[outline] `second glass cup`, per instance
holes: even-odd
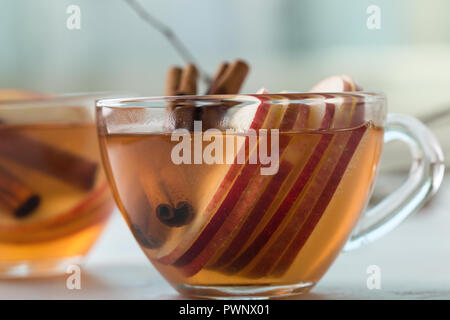
[[[25,95],[28,100],[18,101],[5,101],[0,104],[0,278],[38,276],[64,274],[68,265],[81,263],[83,258],[98,238],[114,208],[114,201],[105,177],[100,160],[96,126],[94,119],[94,101],[97,95],[82,95],[51,97],[39,96],[36,100]]]
[[[435,138],[419,121],[407,116],[386,116],[386,103],[383,95],[372,93],[346,93],[255,95],[191,96],[101,100],[97,102],[97,117],[102,156],[116,201],[136,239],[149,259],[165,278],[181,293],[203,297],[247,297],[262,298],[295,294],[306,292],[318,282],[347,242],[347,249],[358,247],[387,233],[421,205],[439,186],[443,175],[442,152]],[[395,139],[409,144],[413,158],[413,165],[407,183],[365,215],[359,232],[351,234],[366,206],[375,178],[383,143]]]

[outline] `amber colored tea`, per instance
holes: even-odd
[[[261,164],[217,164],[174,164],[170,154],[178,142],[163,134],[110,134],[101,138],[110,177],[118,204],[140,245],[155,267],[176,287],[185,289],[190,286],[236,286],[279,285],[316,282],[322,276],[341,249],[364,207],[373,182],[383,142],[383,130],[374,126],[370,121],[351,129],[286,132],[279,132],[279,168],[275,175],[260,175]],[[245,143],[245,137],[237,134],[228,136],[223,133],[221,138],[237,146]]]
[[[14,125],[0,124],[0,265],[0,272],[6,272],[13,266],[20,262],[49,261],[84,255],[98,237],[107,218],[111,213],[114,203],[101,168],[96,129],[94,124],[46,124]]]

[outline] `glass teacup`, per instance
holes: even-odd
[[[95,122],[94,101],[98,95],[74,95],[70,96],[48,97],[40,96],[19,101],[2,101],[0,105],[0,277],[19,277],[52,275],[65,273],[68,265],[81,263],[83,257],[95,243],[114,207],[114,201],[104,174],[101,163]]]
[[[310,93],[267,95],[188,96],[123,99],[109,99],[97,101],[97,118],[101,149],[106,170],[116,201],[136,239],[149,259],[159,271],[180,293],[200,297],[274,297],[307,292],[317,283],[345,245],[349,250],[386,234],[421,205],[439,187],[443,174],[442,153],[437,141],[421,123],[408,116],[392,115],[387,118],[385,97],[380,94],[359,92],[355,93]],[[357,232],[351,235],[370,197],[384,141],[401,140],[409,145],[413,158],[411,173],[405,185],[364,215]]]

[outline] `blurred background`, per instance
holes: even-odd
[[[213,74],[220,61],[239,57],[248,61],[252,68],[243,92],[253,92],[263,85],[272,91],[287,90],[307,90],[320,79],[333,73],[350,73],[368,90],[379,90],[388,94],[390,111],[422,114],[432,109],[439,109],[449,105],[450,67],[450,2],[446,0],[425,1],[413,0],[382,1],[378,0],[227,0],[140,0],[141,4],[154,16],[171,27],[186,44],[202,67]],[[159,95],[163,93],[165,71],[170,65],[184,63],[162,35],[144,23],[123,0],[0,0],[0,37],[2,45],[0,52],[0,86],[5,87],[22,87],[35,90],[61,93],[87,91],[118,90],[132,90],[142,94]],[[72,3],[81,8],[81,30],[66,29],[67,8]],[[381,29],[369,30],[366,25],[368,15],[365,10],[373,3],[381,8]]]
[[[152,15],[171,28],[187,46],[203,69],[213,74],[221,61],[242,58],[249,62],[251,69],[242,92],[254,92],[264,85],[271,93],[283,90],[306,91],[326,75],[350,73],[365,90],[383,91],[387,95],[389,112],[405,113],[417,116],[427,123],[437,135],[445,152],[446,158],[450,159],[450,66],[450,0],[423,1],[415,0],[138,0]],[[69,93],[95,91],[131,92],[142,95],[162,95],[166,72],[170,65],[185,63],[158,31],[144,23],[123,0],[0,0],[0,87],[19,88],[51,93]],[[395,281],[415,266],[418,271],[394,288],[408,288],[407,284],[428,283],[434,279],[435,283],[446,285],[439,276],[448,274],[448,264],[441,263],[448,255],[448,191],[450,180],[446,179],[441,197],[418,214],[418,220],[406,226],[396,238],[386,237],[382,245],[368,252],[362,264],[386,262],[382,267]],[[92,256],[106,265],[114,256],[119,265],[136,257],[148,263],[126,229],[122,219],[116,215],[104,238]],[[383,153],[382,168],[374,193],[374,202],[393,191],[406,176],[409,166],[408,149],[402,145],[388,145]],[[128,277],[124,269],[118,269],[107,281],[92,285],[102,294],[113,291],[105,283],[117,278],[121,295],[132,285],[147,290],[137,278]],[[81,30],[70,30],[65,26],[69,15],[66,11],[71,4],[81,8]],[[366,23],[370,15],[366,11],[373,4],[381,9],[381,29],[369,29]],[[355,261],[350,259],[348,264],[339,264],[342,272],[329,276],[345,280],[366,268],[354,269]],[[11,286],[6,286],[3,296],[11,296]],[[372,260],[386,253],[390,252],[385,260]],[[38,287],[36,293],[39,298],[45,292]],[[432,292],[425,285],[420,292]],[[20,297],[30,289],[25,285]],[[430,277],[423,277],[424,269]],[[448,295],[448,286],[443,289]]]
[[[263,85],[273,93],[282,90],[305,91],[322,78],[332,74],[349,73],[367,90],[384,91],[388,98],[390,112],[410,113],[428,121],[440,138],[445,148],[448,120],[445,116],[430,117],[430,113],[446,110],[450,105],[449,89],[450,83],[450,2],[446,0],[425,1],[413,0],[264,0],[195,0],[140,0],[141,4],[155,17],[170,27],[188,47],[201,67],[213,75],[220,61],[241,58],[250,62],[251,70],[242,92],[254,92]],[[165,38],[156,30],[145,24],[123,0],[0,0],[0,37],[2,45],[0,52],[0,87],[17,87],[46,92],[61,93],[95,91],[113,91],[130,92],[145,95],[163,95],[165,73],[170,65],[184,63]],[[81,30],[70,30],[66,27],[67,9],[72,4],[81,8]],[[369,15],[366,11],[370,5],[379,6],[381,15],[381,29],[369,29],[366,24]]]

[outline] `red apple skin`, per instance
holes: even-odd
[[[180,267],[183,274],[188,277],[192,276],[202,269],[209,260],[216,252],[217,250],[236,228],[239,223],[246,215],[252,203],[254,203],[255,192],[252,192],[254,188],[258,189],[264,183],[265,179],[270,179],[267,187],[257,204],[263,201],[262,207],[265,208],[267,201],[272,201],[267,199],[275,196],[278,189],[292,169],[292,164],[287,161],[281,160],[281,162],[278,174],[273,177],[261,176],[258,171],[260,165],[251,166],[247,165],[242,172],[242,176],[253,176],[253,180],[245,193],[242,193],[241,197],[226,199],[234,202],[227,205],[224,200],[225,207],[231,211],[229,217],[218,232],[205,248],[200,253],[195,256],[191,256],[189,260],[188,259],[176,262],[175,266]],[[299,122],[305,123],[305,119],[309,113],[309,108],[306,106],[289,105],[283,117],[280,127],[280,131],[290,131]],[[291,139],[291,136],[281,136],[279,143],[279,153],[283,154]],[[253,220],[255,215],[260,215],[260,211],[252,210],[253,214],[250,215],[247,221],[251,221],[257,224],[260,220]],[[247,229],[253,231],[252,223],[246,223]],[[247,235],[247,231],[243,234]]]
[[[334,139],[328,151],[334,154],[329,158],[339,158],[338,162],[330,164],[321,168],[315,179],[320,179],[324,177],[330,178],[324,187],[325,182],[321,181],[311,184],[305,196],[289,224],[263,255],[256,266],[251,270],[246,272],[246,276],[254,278],[259,278],[267,275],[274,265],[279,261],[279,266],[276,267],[274,272],[277,277],[284,273],[293,261],[314,229],[323,214],[337,187],[366,129],[365,125],[348,136],[339,136]],[[364,105],[359,104],[354,98],[353,107],[353,113],[348,111],[348,114],[352,114],[352,118],[347,120],[347,127],[353,127],[360,125],[364,122]],[[344,152],[339,152],[344,145]],[[299,231],[298,226],[303,226]],[[287,250],[284,249],[291,243]]]
[[[272,202],[276,196],[279,189],[295,164],[292,164],[283,158],[283,151],[287,146],[291,140],[291,136],[280,136],[280,147],[281,161],[278,174],[272,178],[259,198],[246,219],[244,224],[233,239],[231,243],[218,259],[211,267],[212,270],[218,268],[229,262],[238,252],[242,246],[246,242],[257,226]],[[291,112],[286,115],[294,119],[298,117],[296,122],[291,126],[297,130],[306,127],[310,108],[304,105],[291,104],[290,109],[302,116],[294,115]],[[291,129],[285,127],[283,130],[287,131]],[[250,198],[245,200],[250,203]],[[256,188],[260,188],[260,183]],[[248,196],[252,196],[250,192]]]
[[[327,179],[330,177],[338,163],[333,161],[318,168],[318,171],[312,179],[303,198],[298,206],[297,210],[290,219],[289,223],[279,235],[270,247],[266,249],[258,264],[252,270],[248,272],[249,276],[257,278],[263,276],[272,268],[279,258],[281,253],[295,236],[300,227],[304,224],[315,204],[318,203],[321,193],[326,192],[327,184]],[[344,145],[349,141],[350,133],[346,136],[341,135],[336,137],[331,136],[333,139],[330,145],[326,156],[330,159],[338,159],[343,155],[343,151],[336,146]]]
[[[320,139],[304,168],[302,170],[291,189],[288,193],[285,198],[260,234],[255,239],[233,262],[223,270],[227,273],[235,273],[239,271],[253,259],[269,240],[273,233],[276,231],[286,215],[294,204],[297,198],[302,191],[315,169],[331,141],[331,135],[323,135]],[[249,234],[241,234],[243,235],[238,235],[239,238],[235,238],[234,244],[230,245],[225,253],[223,258],[220,258],[214,266],[219,267],[223,266],[233,260],[251,235]],[[331,126],[335,110],[334,104],[327,104],[324,116],[321,124],[321,128],[328,128]],[[248,219],[249,223],[254,224],[253,219]]]
[[[308,218],[300,230],[298,230],[293,240],[282,256],[272,273],[276,276],[280,276],[285,273],[294,260],[297,255],[304,245],[322,216],[332,198],[353,155],[367,128],[365,125],[353,131],[345,147],[345,150],[340,157],[337,165],[333,171],[327,184]]]
[[[189,256],[185,255],[185,259],[178,260],[174,265],[180,268],[184,276],[192,276],[201,270],[223,242],[236,227],[246,211],[244,210],[236,214],[234,219],[228,220],[226,225],[222,228],[222,232],[215,239],[211,240],[207,250],[199,251],[194,253]],[[231,261],[231,258],[235,256],[246,241],[260,220],[262,211],[253,211],[253,216],[246,220],[245,224],[224,254],[218,262],[219,265]],[[303,123],[299,126],[306,126],[307,117],[298,117],[299,110],[305,110],[305,108],[300,108],[296,105],[291,105],[287,112],[285,123],[281,125],[286,132],[295,125],[291,119],[299,118]],[[325,129],[329,128],[332,124],[335,108],[334,104],[327,104],[320,128]],[[283,183],[284,179],[279,182],[277,178],[272,184],[269,184],[267,192],[260,199],[269,199],[268,197],[275,195],[278,187]],[[298,188],[293,191],[299,194],[308,180],[308,175],[313,174],[307,169],[300,182],[303,186],[298,185]],[[288,165],[282,160],[280,167],[281,170],[279,174],[288,176]],[[290,139],[289,137],[283,137],[286,141],[280,141],[280,151],[286,147]],[[313,156],[309,166],[316,166],[316,161],[320,160],[321,156]],[[289,198],[289,208],[295,202],[296,196]],[[227,200],[236,202],[236,198],[228,193]],[[318,145],[317,152],[325,152],[326,148],[322,149]],[[248,174],[245,167],[242,176],[247,176]],[[232,210],[233,206],[226,206],[226,210]],[[281,219],[279,223],[282,221],[282,212],[278,212]],[[259,206],[266,205],[264,200]],[[325,139],[318,143],[324,143]],[[251,166],[246,167],[251,168]]]
[[[294,239],[278,260],[278,264],[273,269],[271,274],[275,276],[280,276],[285,273],[300,251],[315,228],[332,198],[344,174],[347,167],[367,128],[366,126],[362,126],[352,132],[350,138],[341,137],[343,141],[337,141],[333,143],[333,148],[339,148],[345,144],[344,152],[341,155],[333,172],[329,172],[329,180],[306,221],[298,232],[293,235]],[[358,102],[356,98],[353,98],[353,111],[352,116],[348,124],[349,127],[356,127],[362,125],[365,121],[365,112],[364,103]],[[253,273],[254,277],[267,275],[261,270],[253,270],[248,273]],[[274,266],[276,261],[271,260],[271,265]]]
[[[240,175],[233,184],[235,177],[239,175],[240,171],[248,167],[252,169],[257,166],[247,166],[244,164],[238,164],[235,158],[234,162],[230,167],[225,177],[205,210],[206,214],[214,212],[214,208],[219,208],[192,244],[180,242],[180,245],[175,248],[172,252],[158,259],[158,262],[165,264],[171,264],[185,260],[189,260],[193,257],[197,256],[214,236],[226,219],[231,210],[226,206],[230,200],[237,199],[245,188],[249,181],[250,176]],[[267,98],[256,97],[261,100],[251,125],[250,128],[257,130],[261,128],[265,121],[269,113],[270,105],[266,102]],[[223,195],[227,192],[226,200],[222,201]],[[245,142],[248,146],[248,136]],[[231,190],[228,186],[232,183]]]
[[[250,262],[260,251],[269,240],[273,234],[278,228],[294,203],[298,196],[304,188],[309,179],[313,174],[318,163],[322,157],[331,141],[333,135],[323,135],[319,141],[313,153],[293,186],[280,206],[269,221],[264,229],[248,247],[229,265],[225,269],[226,273],[232,274],[238,272]]]
[[[254,210],[252,211],[237,235],[216,263],[211,266],[212,270],[218,268],[229,262],[237,254],[248,239],[256,227],[265,211],[272,201],[281,185],[289,173],[292,165],[281,159],[279,176],[271,181],[257,203]],[[203,267],[236,227],[247,211],[243,210],[237,214],[237,219],[231,219],[228,223],[222,230],[222,235],[212,240],[209,245],[209,250],[204,251],[189,260],[182,261],[181,263],[177,263],[174,265],[181,268],[181,272],[186,276],[192,276],[198,272]],[[305,128],[307,124],[309,109],[292,103],[287,111],[287,117],[285,123],[281,126],[283,131],[287,131],[295,126],[295,130]],[[335,108],[334,104],[327,104],[325,113],[320,128],[325,130],[332,125]],[[286,147],[291,139],[290,137],[282,136],[280,143],[280,155]],[[239,202],[248,203],[252,202],[251,193],[247,193],[250,199],[240,199]],[[291,197],[289,207],[293,205],[296,197]],[[302,181],[305,185],[308,180],[308,177],[304,175]],[[289,119],[296,119],[300,119],[293,124]],[[299,187],[296,192],[300,193],[303,187]],[[248,209],[248,206],[241,207]],[[304,115],[299,118],[299,114]],[[319,148],[320,152],[324,151]]]
[[[239,221],[240,214],[244,214],[242,212],[233,219],[232,215],[227,222],[227,226],[222,229],[222,235],[217,235],[212,245],[209,246],[209,250],[203,250],[208,244],[214,236],[215,233],[221,228],[221,224],[226,221],[226,217],[232,209],[236,200],[245,189],[250,179],[245,179],[246,181],[236,184],[235,192],[231,189],[224,202],[226,204],[230,201],[231,208],[227,205],[220,207],[225,209],[221,212],[220,208],[211,220],[217,220],[207,224],[206,229],[210,228],[211,232],[203,232],[194,242],[190,249],[183,254],[174,262],[174,265],[180,267],[184,267],[182,271],[185,275],[190,276],[194,274],[200,270],[208,260],[212,253],[214,253],[217,248],[217,243],[221,243],[222,241],[217,242],[216,239],[222,240],[235,228]],[[329,128],[333,119],[334,109],[334,105],[327,105],[326,112],[322,122],[321,129]],[[173,263],[171,260],[175,260],[177,248],[172,253],[167,256],[160,259],[160,262],[167,263]],[[247,177],[248,173],[240,175]],[[279,167],[283,168],[283,164]],[[216,214],[220,212],[220,216]],[[329,112],[331,109],[333,112]],[[182,249],[178,251],[182,252]],[[221,217],[222,219],[216,218]]]
[[[281,224],[297,198],[316,169],[317,165],[330,144],[333,138],[331,134],[321,138],[310,160],[305,168],[281,205],[264,229],[250,245],[229,265],[223,270],[227,273],[232,274],[239,272],[253,260],[267,243]],[[294,235],[298,227],[306,218],[309,211],[308,204],[315,203],[315,199],[321,194],[324,182],[320,182],[316,184],[316,188],[309,188],[305,199],[306,206],[300,206],[301,211],[294,216],[294,220],[274,243],[267,253],[265,253],[260,263],[251,271],[247,275],[251,277],[259,277],[265,275],[278,259],[280,254],[290,241]],[[236,241],[229,246],[222,257],[213,265],[213,268],[219,268],[233,260],[235,256],[240,250],[245,243],[246,239],[235,238]],[[333,110],[333,112],[326,112],[320,129],[330,129],[333,120],[334,112],[334,106],[330,104],[326,107]],[[340,146],[345,145],[347,138],[343,137],[342,141],[335,141],[330,145],[338,147],[332,148],[330,152],[338,152]],[[332,168],[326,168],[318,175],[321,177],[328,177],[331,172]],[[365,110],[361,108],[358,110]]]

